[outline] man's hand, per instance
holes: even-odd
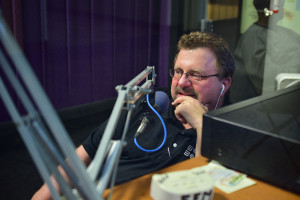
[[[181,96],[176,99],[172,104],[172,105],[176,106],[175,113],[176,118],[182,123],[185,128],[191,127],[195,129],[197,133],[196,150],[196,156],[197,156],[201,155],[202,135],[203,115],[204,113],[208,112],[208,105],[204,105],[199,102],[198,100],[188,96]]]
[[[47,185],[48,184],[44,184],[33,196],[31,200],[51,200],[52,198],[50,191]],[[76,150],[76,152],[77,156],[81,159],[86,166],[88,166],[91,162],[92,160],[87,153],[82,145],[80,145]],[[57,166],[59,171],[65,179],[66,180],[71,184],[71,183],[67,175],[61,166]],[[59,193],[61,193],[59,186],[54,177],[52,175],[51,179],[52,183]]]
[[[173,102],[172,101],[172,105],[176,106],[175,113],[176,118],[182,123],[185,124],[189,124],[192,128],[196,129],[196,130],[200,128],[202,129],[202,124],[203,114],[207,112],[208,110],[207,105],[202,105],[197,99],[187,96],[182,96],[178,98]]]

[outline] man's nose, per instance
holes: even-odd
[[[179,86],[182,87],[190,86],[191,84],[191,82],[188,78],[188,76],[185,72],[181,77],[178,82]]]

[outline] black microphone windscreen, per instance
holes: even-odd
[[[160,113],[165,113],[168,108],[169,104],[169,98],[167,94],[161,91],[157,91],[156,93],[155,91],[155,105],[157,105],[160,109]]]

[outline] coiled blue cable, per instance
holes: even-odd
[[[165,144],[167,136],[167,132],[165,124],[161,116],[152,106],[149,101],[149,94],[147,94],[146,99],[147,99],[147,103],[148,105],[155,114],[157,115],[161,122],[164,130],[164,138],[160,146],[155,149],[149,150],[142,147],[138,144],[136,137],[135,136],[134,141],[137,147],[143,151],[148,152],[153,152],[157,151],[162,148],[163,145]]]

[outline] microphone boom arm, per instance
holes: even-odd
[[[48,185],[53,199],[60,200],[60,195],[51,182],[50,177],[54,175],[66,199],[83,199],[94,200],[103,199],[102,195],[111,178],[111,187],[113,187],[118,161],[120,157],[132,111],[135,106],[136,101],[144,94],[151,93],[154,85],[156,76],[154,66],[149,66],[137,76],[124,86],[123,85],[117,86],[118,96],[94,159],[88,168],[84,165],[75,152],[75,147],[66,130],[34,73],[20,48],[8,28],[0,12],[0,41],[2,45],[0,48],[0,66],[4,72],[0,74],[0,95],[8,111],[42,178]],[[17,94],[27,113],[27,116],[22,116],[5,85],[1,78],[2,74],[6,75],[7,79]],[[116,141],[111,140],[119,118],[124,108],[128,110],[127,118],[121,139]],[[58,165],[62,166],[73,183],[73,187],[63,179],[63,177],[57,169]],[[100,173],[101,177],[97,179]]]
[[[129,112],[134,108],[135,102],[144,94],[150,93],[153,91],[149,88],[154,85],[154,80],[156,75],[153,65],[152,67],[148,66],[145,70],[124,86],[117,86],[116,89],[118,92],[118,97],[109,119],[108,123],[106,127],[94,159],[88,168],[88,172],[92,179],[92,180],[96,180],[99,173],[99,169],[101,169],[105,160],[106,154],[107,154],[111,139],[115,130],[119,117],[120,119],[121,112],[124,107],[124,104],[126,104],[126,108]],[[124,139],[117,141],[122,143],[122,145],[118,145],[118,149],[115,151],[121,151],[121,149],[124,144]],[[137,86],[145,79],[146,79],[145,83],[141,86]],[[106,187],[101,187],[101,194],[105,188]],[[125,132],[122,138],[125,138]]]

